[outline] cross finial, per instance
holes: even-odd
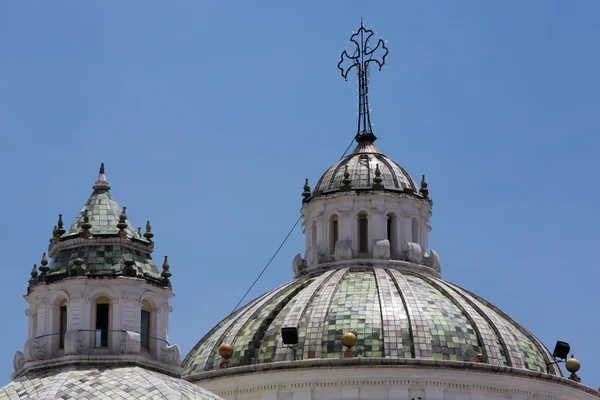
[[[369,67],[369,63],[375,63],[380,71],[384,64],[386,57],[389,52],[385,42],[381,39],[377,41],[373,48],[368,41],[376,34],[371,29],[365,29],[361,16],[361,25],[358,31],[351,36],[350,41],[354,46],[354,50],[350,55],[346,49],[342,52],[338,66],[341,72],[341,76],[346,80],[350,71],[355,67],[358,77],[359,104],[358,121],[358,126],[356,139],[359,143],[364,140],[372,142],[376,140],[376,138],[372,131],[372,125],[370,121],[370,112],[368,99]]]

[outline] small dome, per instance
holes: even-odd
[[[325,195],[340,191],[359,190],[372,190],[377,189],[377,181],[376,177],[379,172],[381,180],[379,190],[398,192],[405,192],[420,197],[418,186],[408,173],[399,165],[382,154],[371,141],[361,141],[352,154],[330,167],[322,176],[315,187],[313,193],[313,198],[318,196]],[[350,180],[348,185],[344,183],[345,178]],[[349,174],[345,177],[346,170]]]
[[[78,368],[69,368],[45,370],[19,378],[4,387],[0,388],[0,399],[90,399],[94,398],[143,399],[165,399],[216,400],[220,397],[187,381],[137,367],[105,368],[82,367]]]
[[[343,357],[342,336],[350,331],[358,339],[353,349],[357,357],[427,359],[486,363],[546,373],[546,363],[551,360],[550,353],[536,338],[494,306],[468,291],[432,276],[384,268],[341,268],[318,275],[296,279],[254,300],[219,323],[196,345],[183,361],[184,377],[217,369],[220,361],[218,350],[221,343],[230,343],[234,353],[228,360],[233,367],[294,360],[338,358]],[[282,344],[281,327],[298,327],[298,344],[294,351]],[[560,371],[551,366],[550,373],[560,375]]]

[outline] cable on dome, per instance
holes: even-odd
[[[282,248],[293,231],[298,224],[302,217],[302,215],[300,215],[297,220],[273,255],[252,284],[242,297],[234,308],[231,313],[235,312],[239,306],[261,277]],[[344,152],[340,159],[342,160],[355,141],[354,137]]]
[[[249,288],[244,295],[237,304],[232,311],[232,313],[236,310],[260,278],[269,266],[281,249],[303,216],[299,216],[297,220],[273,255],[261,272]]]

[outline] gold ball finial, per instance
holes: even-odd
[[[218,352],[221,357],[225,359],[226,359],[230,358],[233,354],[233,348],[231,344],[224,343],[219,346]]]
[[[575,373],[580,369],[581,365],[579,361],[580,360],[575,359],[573,354],[572,354],[570,359],[567,360],[565,366],[567,370],[568,371],[574,374]]]
[[[357,342],[357,338],[355,334],[351,332],[346,332],[342,337],[342,344],[347,347],[349,348],[353,347],[356,343]]]

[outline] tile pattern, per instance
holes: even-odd
[[[315,295],[321,287],[325,281],[327,281],[334,271],[327,271],[319,276],[311,282],[309,286],[297,295],[297,301],[293,303],[290,310],[286,315],[284,320],[278,328],[293,326],[299,327],[301,320],[305,318],[305,311],[309,303],[314,299]],[[271,353],[271,357],[268,356],[269,352],[260,362],[281,361],[293,359],[289,349],[284,348],[279,331],[273,331],[274,337],[266,335],[265,342],[274,340],[278,340],[275,349],[275,354]],[[297,357],[302,358],[302,346],[299,339],[299,343],[296,349]],[[266,345],[263,342],[263,347]],[[304,330],[304,337],[306,331]]]
[[[421,314],[428,326],[432,341],[432,358],[441,360],[462,361],[473,361],[478,354],[484,351],[478,339],[474,328],[465,316],[462,310],[432,286],[419,277],[407,274],[406,279],[416,297]]]
[[[83,258],[86,271],[104,272],[121,271],[125,268],[123,257],[127,256],[134,260],[138,273],[142,275],[146,273],[156,278],[160,278],[160,274],[150,255],[134,249],[118,245],[91,245],[61,250],[51,262],[49,274],[66,272],[69,269],[73,259],[79,257]]]
[[[314,194],[321,192],[325,193],[339,190],[343,184],[342,181],[344,177],[345,168],[347,165],[351,181],[351,187],[354,189],[365,189],[372,188],[377,164],[379,167],[385,189],[392,189],[401,190],[405,188],[410,188],[417,193],[418,187],[415,182],[405,170],[397,164],[380,153],[374,145],[364,146],[359,144],[352,154],[329,168],[320,179],[315,187]]]
[[[411,330],[411,335],[413,340],[414,358],[433,358],[432,340],[432,336],[425,318],[422,314],[417,297],[417,294],[413,293],[412,289],[401,272],[394,270],[388,270],[398,288],[403,300],[403,302],[408,313]]]
[[[509,359],[512,367],[525,369],[525,363],[518,342],[514,340],[511,328],[507,321],[485,304],[472,296],[465,290],[455,285],[448,284],[473,305],[482,311],[492,322],[498,331],[499,337],[507,350]]]
[[[247,310],[271,293],[267,293],[254,300],[248,304],[240,308],[224,319],[206,334],[194,347],[182,362],[184,370],[182,375],[188,375],[211,369],[219,347],[222,342],[222,337],[237,320],[243,317],[249,311]]]
[[[115,233],[120,232],[116,225],[119,223],[119,217],[122,211],[121,207],[117,203],[108,191],[100,190],[95,190],[89,198],[75,219],[68,231],[67,235],[81,232],[81,224],[83,223],[85,211],[87,211],[92,227],[90,230],[92,234],[105,233]],[[130,237],[134,236],[140,238],[136,229],[133,228],[129,220],[127,220],[127,236]]]
[[[478,311],[474,309],[468,301],[463,298],[441,279],[432,278],[423,276],[423,279],[432,285],[449,299],[450,299],[462,309],[471,323],[475,328],[479,338],[483,345],[489,363],[502,366],[509,366],[510,364],[507,359],[505,349],[498,336],[495,329]]]
[[[358,271],[346,274],[340,283],[330,305],[328,314],[323,327],[322,348],[322,354],[326,354],[326,358],[341,358],[344,350],[340,340],[345,332],[353,332],[357,338],[357,343],[354,349],[357,357],[383,357],[384,353],[382,324],[379,300],[376,280],[372,271]]]
[[[324,285],[319,294],[312,303],[313,307],[309,308],[305,314],[307,316],[305,324],[300,325],[299,333],[300,339],[298,347],[304,349],[302,358],[322,358],[322,339],[324,335],[324,325],[328,316],[328,311],[331,305],[334,294],[337,292],[338,286],[344,276],[348,271],[347,269],[341,269],[336,272]]]
[[[254,363],[256,359],[257,354],[256,350],[260,349],[260,343],[255,343],[255,334],[261,334],[266,319],[270,316],[272,312],[277,312],[281,310],[285,301],[299,289],[301,288],[306,281],[305,279],[298,279],[279,291],[269,298],[265,298],[263,304],[255,306],[253,312],[248,314],[248,318],[240,319],[232,328],[226,337],[223,343],[230,343],[233,347],[234,351],[233,355],[230,359],[231,364],[235,366],[246,365]],[[220,360],[216,360],[215,363]]]
[[[413,343],[408,316],[401,299],[399,291],[383,267],[374,270],[377,283],[381,308],[385,357],[400,358],[413,358]]]
[[[535,338],[522,328],[520,329],[515,322],[500,310],[483,299],[463,289],[463,292],[467,292],[472,299],[485,310],[486,314],[494,316],[500,321],[500,325],[511,342],[512,346],[516,348],[519,354],[522,358],[523,366],[521,368],[541,372],[546,372],[546,362],[549,361],[544,358],[546,352],[542,345],[540,349],[531,338]]]
[[[138,367],[124,367],[102,368],[80,367],[48,370],[30,375],[17,380],[0,389],[0,400],[25,399],[76,399],[81,400],[104,399],[165,399],[216,400],[221,398],[212,393],[181,379],[174,378]]]
[[[415,272],[404,272],[382,268],[344,268],[328,271],[310,278],[302,278],[291,282],[246,305],[238,313],[222,321],[193,349],[184,362],[185,375],[218,368],[220,359],[217,353],[218,346],[225,342],[234,346],[232,364],[267,363],[292,359],[292,353],[281,344],[280,329],[284,326],[297,326],[299,335],[296,359],[342,357],[341,335],[348,331],[354,332],[360,341],[356,349],[358,356],[367,357],[419,358],[447,360],[472,361],[478,353],[484,353],[492,365],[506,365],[538,371],[544,370],[548,351],[529,333],[492,305],[465,290],[436,278],[421,275]],[[557,376],[561,371],[550,370]]]

